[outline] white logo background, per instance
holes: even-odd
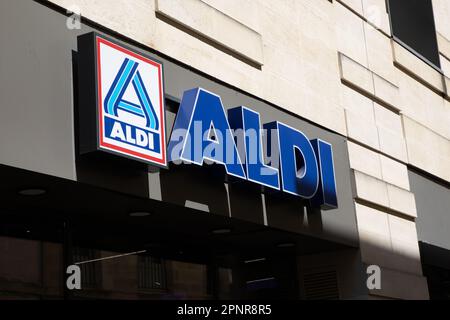
[[[99,44],[99,49],[101,82],[99,84],[101,87],[101,116],[105,115],[104,106],[104,101],[125,59],[126,58],[139,63],[137,70],[139,71],[151,102],[154,108],[159,125],[159,130],[155,131],[145,126],[145,119],[122,110],[118,110],[118,120],[131,124],[134,126],[159,133],[160,141],[160,149],[161,153],[157,153],[150,150],[144,150],[141,148],[106,137],[103,120],[102,137],[104,142],[116,146],[139,153],[144,153],[149,156],[159,159],[165,158],[165,141],[163,141],[163,131],[165,128],[164,115],[161,108],[160,95],[163,91],[162,76],[162,69],[161,72],[161,80],[159,74],[159,68],[146,61],[142,60],[103,43],[103,38]],[[123,97],[127,101],[140,105],[138,98],[134,90],[131,81]],[[115,152],[119,152],[129,156],[127,153],[112,149]],[[101,148],[111,149],[102,145]],[[149,160],[144,157],[139,157],[147,161]],[[112,114],[107,116],[115,118]],[[131,155],[133,158],[137,155]],[[161,162],[160,164],[166,164]]]

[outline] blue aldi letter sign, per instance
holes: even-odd
[[[96,91],[96,121],[97,149],[117,154],[156,165],[166,167],[165,133],[163,75],[162,64],[150,58],[122,46],[97,34],[89,34],[79,38],[80,59],[79,64],[80,74],[89,73],[89,61],[94,64],[95,75],[93,75]],[[83,54],[93,53],[91,60]],[[87,97],[79,97],[81,102]],[[88,107],[81,104],[81,108]]]
[[[243,106],[232,108],[225,112],[220,96],[201,88],[194,88],[184,93],[176,119],[168,147],[168,157],[170,162],[193,164],[201,166],[208,161],[223,166],[227,174],[266,187],[309,200],[311,204],[324,210],[334,209],[338,206],[332,145],[320,139],[311,140],[301,131],[277,121],[261,124],[259,113],[247,107]],[[263,151],[263,140],[267,141],[266,145],[272,149],[266,154],[271,154],[271,162],[275,162],[279,165],[269,164]]]

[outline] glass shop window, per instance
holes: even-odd
[[[434,67],[440,69],[440,63],[433,9],[432,4],[432,0],[388,0],[388,4],[392,30],[394,39],[413,52],[426,62],[430,64]]]
[[[101,284],[101,272],[99,263],[92,261],[99,258],[96,251],[90,248],[86,248],[74,247],[72,252],[73,258],[74,263],[80,263],[81,275],[81,280],[82,288],[98,288]]]
[[[166,273],[164,260],[158,258],[147,256],[139,256],[138,261],[138,285],[139,289],[148,290],[153,290],[158,289],[163,290],[167,289],[166,277]]]

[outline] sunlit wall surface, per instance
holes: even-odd
[[[450,152],[450,4],[445,0],[388,1],[382,0],[300,0],[296,1],[144,0],[87,1],[79,0],[21,1],[5,0],[0,5],[0,187],[5,200],[0,203],[0,299],[118,298],[131,299],[232,299],[249,298],[310,299],[412,299],[449,298],[445,284],[450,268],[448,251],[450,220],[444,216],[449,212]],[[80,150],[80,109],[77,36],[96,31],[163,63],[167,135],[171,132],[184,90],[201,87],[221,96],[226,109],[243,105],[260,113],[262,122],[278,121],[333,144],[338,208],[321,211],[302,199],[283,196],[249,183],[232,181],[220,166],[173,166],[163,169],[104,153],[82,154]],[[69,290],[66,281],[70,264],[81,267],[81,289]],[[380,267],[380,282],[370,286],[367,271],[369,266]],[[401,1],[410,9],[399,10]]]

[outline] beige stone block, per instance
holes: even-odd
[[[379,139],[380,143],[380,149],[382,152],[394,157],[401,161],[406,162],[407,158],[406,148],[406,144],[404,139],[403,132],[402,124],[400,115],[397,114],[376,103],[374,105],[376,123],[378,130]]]
[[[311,89],[304,85],[300,85],[291,81],[281,78],[272,73],[263,84],[262,89],[265,95],[270,100],[278,101],[279,105],[288,110],[325,126],[331,129],[346,135],[346,126],[344,109],[334,102],[326,95],[319,95],[316,91]],[[273,90],[276,86],[277,90]]]
[[[444,37],[441,33],[437,32],[437,38],[439,50],[440,53],[448,59],[450,59],[450,40]]]
[[[278,101],[279,105],[299,115],[307,117],[309,116],[309,105],[305,94],[306,90],[304,86],[297,83],[294,83],[284,78],[280,78],[277,74],[267,72],[261,87],[262,89],[262,94],[272,101]],[[273,89],[277,87],[277,91]]]
[[[398,87],[381,77],[376,74],[373,74],[375,96],[386,104],[393,108],[393,109],[400,110],[401,108],[399,104],[399,92]]]
[[[345,109],[365,119],[370,122],[375,123],[374,108],[374,104],[372,100],[349,87],[345,85],[341,84],[340,87],[340,105]]]
[[[374,95],[374,91],[373,76],[371,71],[366,68],[362,65],[351,59],[343,54],[339,54],[340,59],[340,63],[341,79],[351,85],[356,87],[365,92],[369,94]]]
[[[393,264],[394,269],[416,274],[421,274],[422,270],[421,266],[420,253],[419,249],[418,242],[406,241],[392,237],[391,236],[392,244],[392,251],[393,255],[397,257],[395,265]],[[415,226],[413,222],[414,231],[415,230]],[[391,229],[393,224],[390,224]]]
[[[345,110],[346,121],[347,125],[347,133],[349,137],[358,141],[363,144],[375,149],[379,150],[378,130],[375,124],[356,114],[347,110]]]
[[[404,73],[400,72],[399,75],[399,88],[400,100],[402,107],[401,113],[406,115],[418,121],[423,123],[427,123],[427,108],[424,106],[427,104],[435,106],[439,103],[442,103],[437,95],[426,87],[418,82],[414,79]]]
[[[448,140],[450,140],[450,124],[449,126],[450,118],[450,102],[442,97],[439,97],[437,105],[427,104],[424,106],[428,111],[425,123],[422,123],[433,131],[444,137]],[[432,108],[432,110],[429,109]]]
[[[281,4],[275,1],[257,1],[251,0],[249,1],[257,2],[259,6],[259,11],[269,11],[273,12],[276,16],[281,17],[292,22],[298,22],[298,18],[303,10],[311,11],[310,10],[307,5],[309,3],[304,4],[304,1],[300,1],[290,0],[285,1]],[[318,8],[318,12],[322,12],[323,7],[328,7],[332,4],[326,2],[323,4],[319,4],[322,8],[314,7]],[[240,0],[233,0],[238,2]],[[226,1],[231,1],[229,0],[223,0]]]
[[[407,166],[399,162],[364,147],[358,144],[348,141],[347,143],[348,147],[350,166],[353,169],[368,175],[409,191],[409,182]]]
[[[450,97],[450,79],[449,77],[445,77],[445,79],[446,93],[447,97]]]
[[[360,234],[373,234],[378,236],[382,240],[379,244],[380,248],[381,248],[387,251],[391,251],[390,236],[388,214],[384,212],[374,209],[358,203],[355,203],[356,214],[357,218],[358,229]]]
[[[396,186],[358,171],[354,171],[354,175],[356,191],[356,198],[363,200],[368,201],[377,205],[385,207],[409,216],[414,218],[417,217],[417,213],[414,194],[409,191]]]
[[[392,248],[390,239],[388,231],[389,231],[388,227],[382,229],[387,234],[384,234],[378,231],[377,233],[367,231],[362,228],[358,228],[359,231],[361,256],[363,262],[371,264],[384,265],[390,265],[390,260],[389,260],[392,255]],[[357,217],[358,225],[363,224],[372,224],[377,225],[381,223],[375,219],[371,218],[370,221],[362,222],[363,218],[358,213]],[[383,223],[386,219],[385,214],[382,215],[377,213],[378,216],[383,217]]]
[[[259,65],[263,65],[263,60],[262,39],[259,33],[202,1],[196,0],[156,0],[156,12],[209,39],[241,55]]]
[[[287,6],[274,5],[268,2],[264,2],[260,11],[261,28],[264,42],[265,64],[262,69],[263,76],[259,75],[258,79],[264,98],[282,107],[342,134],[346,134],[345,116],[342,108],[339,104],[339,66],[336,56],[335,36],[333,26],[324,22],[329,20],[328,14],[333,14],[333,5],[325,3],[318,5],[314,5],[307,3],[292,1],[288,6],[293,8],[289,12],[285,10]],[[306,32],[299,32],[303,30],[315,30],[314,33]],[[320,33],[323,37],[315,37],[315,32]],[[302,10],[297,9],[301,4]]]
[[[388,298],[411,300],[428,300],[429,298],[427,281],[424,276],[411,274],[386,268],[381,268],[381,289],[370,290],[371,294]]]
[[[389,227],[391,235],[392,250],[395,257],[393,261],[393,269],[400,270],[419,275],[423,274],[422,273],[421,261],[416,226],[415,222],[391,215],[388,215]]]
[[[374,107],[375,119],[377,126],[381,127],[386,128],[400,135],[403,135],[402,122],[400,115],[384,107],[377,103],[374,103]]]
[[[415,218],[417,217],[417,212],[416,208],[415,197],[413,193],[409,191],[390,184],[388,183],[387,188],[389,200],[389,207],[393,210],[397,211],[408,216]]]
[[[364,15],[363,10],[362,0],[337,0],[340,2],[344,4],[350,8],[351,10],[355,11],[358,15],[362,16]]]
[[[358,63],[366,67],[368,66],[363,20],[337,1],[334,5],[335,11],[335,30],[337,45],[337,50]]]
[[[80,11],[81,16],[89,19],[105,27],[118,32],[123,35],[142,43],[152,46],[152,40],[156,32],[154,15],[154,1],[142,0],[131,1],[125,0],[117,0],[109,2],[102,1],[82,0],[48,0],[51,2],[70,11],[75,8]],[[131,19],[124,19],[124,17],[134,17]]]
[[[383,181],[370,176],[358,171],[354,171],[354,175],[356,191],[356,197],[360,199],[374,203],[385,207],[389,207],[389,201],[387,188],[387,184]]]
[[[428,85],[441,92],[444,91],[442,75],[437,71],[401,45],[393,40],[392,39],[394,56],[394,61],[400,66],[405,69],[410,73],[417,77],[428,84]]]
[[[274,44],[268,42],[264,44],[264,53],[265,61],[264,72],[267,72],[276,75],[277,77],[285,79],[300,86],[304,86],[308,85],[303,75],[306,73],[304,63],[301,59],[302,57],[297,53],[289,51],[282,50],[275,44]]]
[[[441,54],[440,53],[441,68],[443,72],[446,77],[450,77],[450,60]]]
[[[399,76],[399,89],[402,109],[402,113],[419,123],[431,129],[437,133],[450,140],[450,127],[448,124],[450,120],[450,108],[445,105],[446,101],[443,97],[437,94],[428,88],[406,74],[400,73]]]
[[[228,54],[211,46],[208,44],[158,19],[157,31],[154,41],[160,50],[168,54],[173,58],[183,62],[192,67],[219,78],[223,81],[235,85],[236,87],[244,89],[258,96],[263,96],[260,76],[261,71],[245,63],[241,62]],[[173,92],[174,96],[178,96],[181,92]]]
[[[362,261],[368,264],[375,264],[381,266],[390,266],[392,255],[392,246],[389,225],[388,214],[384,212],[356,203],[355,205],[357,222],[359,238],[360,238],[360,248]]]
[[[321,96],[316,94],[312,94],[312,97],[308,99],[305,103],[309,108],[309,113],[308,118],[314,122],[322,125],[329,129],[341,134],[347,135],[346,121],[345,116],[345,112],[343,108],[338,105],[336,105],[326,97]],[[304,95],[307,97],[309,95]]]
[[[391,39],[368,23],[364,23],[365,34],[368,59],[368,67],[370,70],[395,86],[397,85],[397,80],[396,69],[394,65],[393,54],[392,50]]]
[[[350,168],[364,173],[379,179],[382,179],[382,169],[380,161],[380,155],[377,153],[355,143],[348,141],[347,143],[349,155]]]
[[[407,156],[406,143],[402,134],[381,126],[377,126],[378,133],[380,146],[380,150],[384,153],[404,162],[407,162]]]
[[[444,74],[444,81],[445,89],[445,93],[447,97],[450,97],[450,61],[448,57],[448,59],[441,54],[440,56],[441,66],[442,70]]]
[[[382,267],[419,275],[421,274],[421,264],[415,225],[415,223],[389,214],[385,212],[356,203],[355,205],[362,260],[367,264],[374,264]]]
[[[379,29],[388,35],[391,35],[389,16],[387,12],[386,4],[386,0],[362,0],[363,6],[364,16],[370,24],[374,25],[378,29]]]
[[[249,0],[201,0],[221,12],[229,16],[252,29],[260,33],[260,29],[259,18],[258,14],[259,12],[258,8],[259,4],[257,1]]]
[[[382,180],[387,182],[390,184],[397,186],[406,190],[410,190],[410,186],[408,173],[408,169],[406,165],[387,157],[383,155],[380,155],[381,170],[382,176]]]
[[[450,2],[447,0],[433,0],[433,8],[435,20],[436,28],[437,32],[441,34],[444,37],[450,40],[450,18],[449,20],[450,12]]]
[[[392,248],[390,239],[389,235],[385,236],[377,233],[368,232],[364,230],[359,229],[360,242],[361,258],[363,262],[369,264],[373,264],[381,266],[391,266],[392,258]],[[372,218],[371,221],[365,223],[373,223],[376,221]],[[360,223],[360,218],[358,215],[358,223]],[[388,231],[388,228],[385,230]]]
[[[300,52],[300,44],[302,35],[299,29],[298,21],[296,24],[290,16],[286,16],[284,12],[275,11],[270,8],[263,7],[258,10],[259,20],[262,38],[264,44],[270,44],[275,47],[275,51],[290,51],[292,54]],[[293,4],[292,13],[298,12],[297,6]],[[264,6],[268,4],[264,2]],[[297,58],[301,58],[299,54]]]
[[[403,116],[403,121],[408,154],[409,163],[447,181],[450,181],[450,141],[439,135],[429,129],[407,117]]]
[[[401,241],[408,242],[415,245],[418,252],[418,239],[416,227],[416,222],[392,215],[388,215],[389,227],[392,239],[396,241]],[[416,254],[414,257],[417,258]]]

